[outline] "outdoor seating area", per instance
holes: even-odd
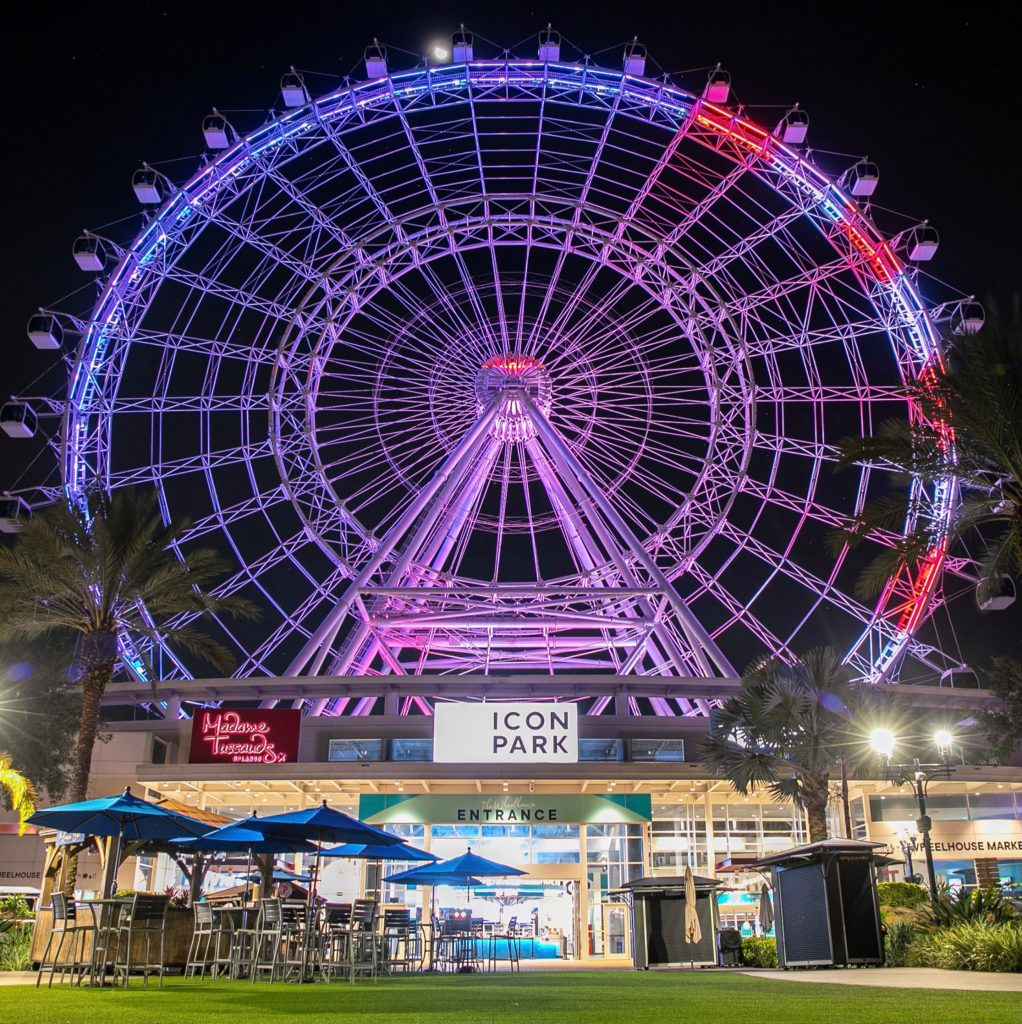
[[[193,905],[194,927],[184,964],[167,957],[166,927],[168,906],[166,897],[135,895],[130,898],[86,901],[79,907],[62,894],[53,894],[53,927],[43,946],[37,970],[37,982],[92,985],[148,983],[152,976],[161,984],[169,972],[190,979],[281,982],[303,980],[350,981],[411,972],[466,973],[520,970],[521,944],[513,917],[504,928],[435,917],[423,923],[413,918],[407,908],[383,907],[369,899],[340,904],[321,902],[309,914],[307,904],[272,897],[241,905],[221,905],[203,900]]]
[[[56,890],[36,920],[37,988],[43,981],[93,986],[159,983],[170,973],[190,980],[219,979],[254,982],[375,980],[382,975],[417,972],[462,973],[520,969],[520,941],[515,918],[498,927],[459,911],[444,919],[434,913],[418,919],[407,906],[383,905],[371,898],[333,904],[316,893],[321,857],[425,862],[387,879],[406,885],[479,884],[479,877],[503,877],[523,872],[470,853],[444,862],[325,804],[303,811],[227,823],[215,829],[176,810],[141,800],[127,790],[121,795],[37,811],[32,822],[83,836],[109,838],[102,897],[77,900]],[[174,908],[168,894],[114,893],[117,868],[129,848],[135,853],[152,849],[191,859],[192,905]],[[260,872],[246,875],[245,886],[207,896],[201,892],[202,869],[215,852],[246,853],[250,869],[254,857],[262,858]],[[302,900],[264,894],[273,878],[272,857],[280,852],[311,855],[313,864]]]

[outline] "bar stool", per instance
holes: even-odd
[[[417,950],[417,932],[411,920],[409,908],[391,908],[384,911],[383,926],[381,941],[381,968],[386,973],[393,973],[398,970],[409,971],[418,959]]]
[[[283,914],[282,901],[278,898],[268,898],[261,901],[259,918],[257,923],[249,966],[250,978],[253,983],[257,980],[261,972],[269,970],[271,983],[275,980],[283,941]]]
[[[517,933],[517,916],[512,916],[508,921],[506,929],[503,933],[494,933],[490,936],[488,966],[491,971],[496,971],[498,961],[508,960],[511,972],[517,968],[520,972],[520,939]],[[500,943],[505,943],[504,947],[500,947]],[[502,955],[505,949],[507,956]]]
[[[147,988],[150,973],[158,973],[161,988],[165,970],[165,931],[168,900],[167,896],[155,896],[135,894],[118,924],[114,968],[115,978],[122,975],[124,986],[128,987],[131,970],[141,970]],[[141,961],[134,959],[133,945],[139,939],[142,946]],[[153,941],[159,937],[159,957],[154,961],[152,951]]]
[[[183,975],[184,977],[195,976],[197,969],[200,977],[204,977],[207,969],[215,979],[220,965],[229,965],[229,958],[222,956],[223,939],[227,936],[229,949],[232,931],[230,917],[217,912],[213,905],[205,901],[194,903],[195,924]]]
[[[234,953],[236,924],[234,915],[244,913],[231,905],[223,906],[213,905],[212,909],[213,919],[213,954],[211,960],[211,971],[214,979],[223,974],[230,976],[234,966]]]
[[[352,904],[346,903],[326,907],[323,914],[322,933],[322,949],[321,972],[324,978],[329,981],[337,971],[347,971],[349,956],[350,924]]]
[[[85,937],[90,934],[95,938],[95,924],[79,922],[74,899],[55,892],[52,897],[52,927],[42,954],[37,974],[36,987],[40,985],[43,972],[49,971],[48,987],[52,987],[54,973],[60,972],[62,983],[65,974],[70,973],[73,981],[78,975],[79,981],[88,970],[88,965],[84,960]],[[53,960],[46,963],[55,939],[56,947],[53,951]],[[65,943],[69,947],[63,959]]]
[[[378,975],[379,957],[376,931],[377,905],[375,900],[360,899],[353,902],[349,925],[348,950],[349,981],[354,982],[356,975],[369,974],[375,982]]]

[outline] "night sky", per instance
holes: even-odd
[[[941,233],[941,250],[925,271],[964,293],[993,298],[1007,311],[1022,280],[1022,230],[1012,138],[1020,79],[1021,17],[962,5],[953,19],[935,19],[924,5],[865,5],[832,4],[676,5],[673,14],[654,13],[655,4],[554,3],[545,5],[358,4],[281,4],[275,17],[235,4],[84,5],[58,14],[41,4],[19,11],[20,33],[8,37],[3,70],[8,127],[5,279],[2,305],[4,352],[3,394],[57,392],[64,375],[58,358],[33,350],[23,330],[30,313],[84,287],[81,306],[96,286],[73,265],[70,245],[83,228],[103,229],[127,238],[143,223],[129,180],[143,159],[181,181],[197,169],[202,151],[201,119],[215,104],[242,130],[254,129],[279,102],[279,78],[292,64],[305,72],[313,94],[329,91],[345,73],[362,78],[361,52],[374,35],[391,48],[391,68],[409,67],[462,23],[476,34],[477,57],[506,48],[521,56],[535,56],[534,34],[549,21],[566,37],[562,58],[591,54],[595,63],[618,67],[623,44],[635,35],[649,47],[652,69],[683,73],[680,84],[698,92],[708,67],[720,61],[733,77],[733,96],[757,120],[770,124],[796,100],[811,114],[810,142],[822,166],[835,169],[866,154],[881,167],[876,204],[919,219],[929,218]],[[955,614],[965,655],[976,663],[986,659],[989,638],[1007,635],[1004,627],[1020,621],[1019,605],[997,618],[976,615],[968,597]],[[37,446],[0,436],[0,490],[14,485]],[[44,450],[21,484],[49,474],[53,459]],[[947,297],[943,290],[922,280],[923,295]]]

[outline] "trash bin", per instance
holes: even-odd
[[[741,932],[735,928],[721,928],[718,933],[718,950],[720,966],[727,967],[742,966],[741,950],[742,946]]]

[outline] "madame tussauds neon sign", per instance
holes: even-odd
[[[296,758],[301,713],[291,710],[218,710],[202,710],[193,721],[190,761],[204,763],[245,763],[274,764],[292,761]]]

